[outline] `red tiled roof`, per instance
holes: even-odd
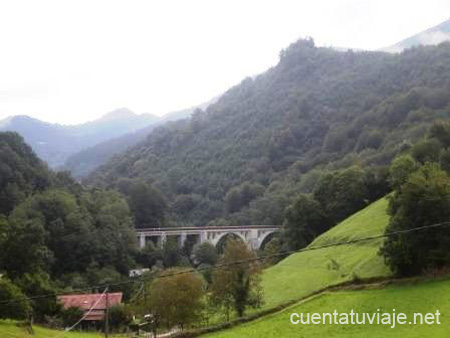
[[[106,294],[75,294],[73,295],[68,295],[58,296],[58,301],[62,304],[65,309],[72,307],[77,307],[83,310],[85,313],[95,305],[92,311],[84,320],[103,320],[104,314],[106,307]],[[113,306],[121,303],[122,299],[122,292],[115,293],[108,293],[108,308]]]

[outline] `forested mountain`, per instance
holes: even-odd
[[[144,114],[138,115],[125,108],[122,108],[109,113],[99,119],[79,125],[63,125],[47,123],[27,116],[14,116],[0,121],[0,131],[13,131],[17,132],[23,136],[26,142],[30,145],[40,158],[49,163],[50,167],[57,167],[63,165],[65,160],[71,155],[83,149],[94,145],[100,142],[140,129],[149,125],[156,121],[156,117],[150,114]]]
[[[62,168],[68,170],[77,178],[85,176],[98,167],[104,164],[115,155],[120,153],[144,140],[147,135],[156,127],[172,121],[180,120],[191,116],[195,109],[204,109],[217,100],[217,98],[213,98],[213,99],[198,106],[174,112],[169,113],[153,121],[153,123],[146,127],[119,137],[107,140],[72,155],[66,160]]]
[[[135,259],[137,251],[133,219],[128,203],[123,196],[116,192],[99,189],[87,189],[78,184],[66,173],[54,173],[37,157],[19,134],[12,132],[0,132],[0,271],[2,283],[13,283],[18,292],[18,297],[52,294],[65,288],[82,287],[93,284],[116,281],[128,275],[128,270],[135,266]],[[58,309],[56,297],[32,301],[35,319],[42,322],[45,316],[54,315]],[[12,297],[6,295],[2,292],[3,299]]]
[[[0,133],[0,214],[8,214],[19,204],[24,201],[27,197],[36,192],[42,191],[49,187],[51,183],[51,175],[44,163],[36,156],[28,145],[24,143],[22,138],[18,134],[10,132]]]
[[[204,225],[213,220],[216,225],[224,222],[233,224],[252,223],[281,224],[286,207],[298,193],[315,191],[320,195],[318,184],[328,196],[315,196],[319,199],[334,198],[334,209],[340,211],[339,201],[347,183],[363,182],[366,193],[361,195],[362,201],[370,199],[366,195],[371,192],[379,195],[386,192],[385,188],[374,189],[371,184],[385,174],[384,166],[399,152],[409,147],[410,143],[422,137],[433,120],[450,116],[450,110],[450,44],[410,49],[398,55],[378,52],[340,52],[327,48],[317,48],[312,40],[300,40],[281,52],[279,64],[253,79],[248,78],[224,94],[219,100],[204,111],[197,111],[191,119],[156,129],[146,140],[94,172],[85,182],[108,187],[119,185],[124,178],[143,179],[164,193],[171,210],[170,220],[180,224]],[[352,166],[357,166],[340,176],[332,173]]]
[[[438,25],[419,33],[405,39],[389,47],[382,49],[383,51],[397,53],[402,51],[408,48],[415,47],[421,45],[436,45],[445,41],[450,41],[450,19]]]

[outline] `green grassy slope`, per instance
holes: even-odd
[[[330,248],[314,251],[304,252],[292,255],[264,272],[262,282],[264,290],[265,303],[264,308],[270,308],[288,301],[301,298],[327,286],[350,280],[356,276],[360,278],[366,278],[388,276],[390,272],[383,262],[383,258],[377,254],[382,240],[373,241]],[[387,199],[381,199],[345,220],[316,239],[310,246],[315,246],[382,234],[388,223],[388,217],[386,213]]]
[[[72,332],[66,333],[62,331],[54,330],[49,329],[36,326],[33,327],[34,331],[34,335],[31,335],[24,330],[24,329],[17,326],[15,321],[5,320],[0,322],[0,337],[3,338],[99,338],[103,336],[95,333],[84,333]]]
[[[414,338],[425,337],[442,338],[449,337],[450,317],[450,279],[417,283],[393,285],[380,289],[353,291],[328,292],[312,298],[308,301],[288,308],[280,312],[234,328],[230,330],[209,335],[216,337],[317,337],[375,338],[382,337],[386,338],[403,337]],[[393,329],[388,325],[342,325],[328,324],[306,325],[300,324],[296,325],[290,324],[290,314],[295,313],[332,313],[335,309],[340,313],[348,313],[353,309],[355,313],[365,313],[374,314],[379,308],[381,313],[385,312],[392,313],[393,308],[397,313],[404,313],[408,316],[407,325],[397,325]],[[429,325],[410,325],[409,320],[414,317],[414,313],[435,313],[437,309],[440,313],[440,325],[435,324]]]

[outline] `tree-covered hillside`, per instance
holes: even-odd
[[[0,306],[0,318],[26,318],[32,307],[34,319],[42,323],[46,317],[56,315],[59,310],[55,296],[30,302],[23,299],[24,295],[33,296],[108,282],[118,281],[126,277],[130,268],[134,268],[137,249],[134,228],[133,216],[126,200],[117,192],[99,189],[87,189],[78,184],[65,172],[56,173],[48,169],[18,134],[10,132],[0,132],[0,297],[2,301],[12,299],[22,301]]]
[[[250,223],[281,224],[287,207],[300,192],[314,192],[315,197],[325,208],[336,212],[334,223],[386,193],[385,167],[395,155],[423,136],[434,120],[448,117],[450,113],[450,44],[410,49],[398,55],[376,52],[340,52],[327,48],[317,48],[312,40],[300,40],[281,52],[279,64],[255,78],[248,78],[227,92],[214,104],[194,114],[191,119],[156,129],[146,140],[99,169],[87,179],[86,183],[108,187],[119,186],[123,178],[142,180],[163,192],[169,205],[169,220],[178,224],[204,225],[211,222],[241,224]],[[352,182],[352,195],[358,194],[358,201],[346,200],[346,182]],[[340,173],[347,167],[351,172]]]
[[[0,133],[0,214],[8,214],[20,203],[33,193],[44,190],[50,186],[51,177],[50,173],[44,163],[37,157],[29,146],[23,142],[23,140],[18,134],[11,132]]]

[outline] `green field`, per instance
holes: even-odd
[[[66,333],[63,331],[52,330],[36,326],[33,327],[34,331],[34,335],[31,335],[22,328],[17,326],[17,322],[8,320],[6,321],[0,321],[0,337],[3,338],[99,338],[103,336],[99,334],[93,333],[84,333],[72,332]]]
[[[418,283],[392,285],[381,289],[374,289],[355,291],[326,292],[302,303],[288,308],[280,312],[246,324],[241,325],[227,331],[219,332],[209,336],[214,337],[325,337],[329,338],[338,337],[354,338],[401,337],[413,338],[418,337],[450,337],[450,279],[437,281],[429,281]],[[381,313],[385,312],[392,313],[393,308],[397,314],[402,312],[408,316],[407,324],[401,325],[392,328],[388,325],[367,324],[363,325],[353,325],[319,324],[315,325],[291,324],[289,316],[293,313],[331,313],[336,309],[339,313],[348,312],[353,309],[357,313],[376,313],[379,308]],[[438,309],[440,313],[440,325],[434,324],[410,325],[409,321],[414,317],[414,313],[435,313]]]
[[[383,258],[378,255],[378,250],[383,240],[373,240],[373,241],[306,252],[291,255],[276,265],[268,269],[264,272],[262,281],[264,292],[265,303],[264,308],[268,309],[291,300],[299,299],[328,286],[351,280],[356,277],[361,278],[383,277],[390,275],[390,271],[384,263]],[[381,234],[384,230],[388,223],[387,206],[387,199],[381,199],[348,218],[319,237],[312,243],[310,247]]]

